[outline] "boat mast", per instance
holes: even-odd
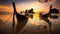
[[[14,17],[17,12],[16,11],[15,3],[13,2],[12,1],[13,7],[13,11],[14,9],[13,16],[13,34],[16,34],[14,29],[15,25],[15,17]]]

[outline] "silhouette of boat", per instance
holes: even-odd
[[[32,20],[33,18],[33,13],[34,15],[33,8],[29,10],[26,10],[25,12],[25,16],[29,16]]]
[[[52,9],[52,5],[51,4],[49,13],[42,15],[41,11],[39,14],[39,17],[43,20],[48,23],[50,31],[51,34],[52,34],[51,29],[51,23],[49,19],[47,18],[50,16],[50,18],[56,19],[60,16],[58,15],[50,15],[52,14],[59,14],[59,11],[56,9]]]
[[[15,22],[14,15],[16,15],[17,21],[17,25],[15,29],[16,30],[15,34],[16,34],[24,27],[28,20],[28,17],[25,16],[18,13],[17,13],[16,9],[15,4],[16,3],[12,2],[14,10],[13,18],[13,30],[14,30],[15,23],[14,22]],[[13,31],[13,32],[14,32],[15,31]]]

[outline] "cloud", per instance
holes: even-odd
[[[12,12],[13,10],[12,6],[0,5],[0,12]]]
[[[56,4],[59,5],[60,5],[60,0],[56,0]]]
[[[0,11],[0,15],[8,15],[13,13],[8,12],[4,12]]]
[[[10,5],[12,0],[0,0],[0,4],[5,5]]]
[[[5,4],[9,4],[13,1],[18,2],[16,3],[20,2],[24,2],[33,1],[38,1],[36,0],[0,0],[0,4],[7,5]]]

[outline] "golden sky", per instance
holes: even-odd
[[[0,5],[0,11],[3,12],[12,12],[12,8],[13,7],[9,6]]]
[[[24,11],[27,9],[28,10],[30,10],[32,7],[34,10],[34,12],[44,12],[45,13],[49,11],[50,5],[55,3],[55,1],[53,2],[41,3],[37,1],[32,1],[26,2],[20,3],[22,2],[18,3],[16,0],[16,6],[17,12]],[[13,12],[13,7],[11,2],[11,5],[6,5],[0,4],[0,11],[3,12]]]

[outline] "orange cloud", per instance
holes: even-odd
[[[4,11],[3,12],[5,11],[8,12],[12,12],[12,8],[13,7],[9,6],[0,5],[0,11]]]

